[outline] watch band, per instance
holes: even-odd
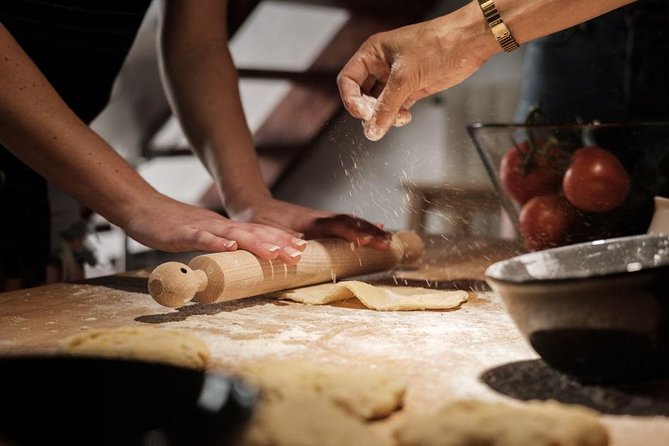
[[[503,21],[499,13],[493,0],[477,0],[488,25],[494,37],[498,42],[504,51],[509,52],[519,47],[518,44],[511,34],[511,32]]]

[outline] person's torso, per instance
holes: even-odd
[[[90,122],[106,105],[114,81],[125,59],[151,0],[1,0],[0,5],[0,22],[5,26],[66,102],[84,122]]]

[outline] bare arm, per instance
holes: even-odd
[[[377,82],[384,85],[372,117],[364,122],[366,136],[372,140],[378,140],[384,136],[403,108],[407,108],[422,98],[456,85],[471,75],[493,55],[502,51],[485,22],[477,0],[473,0],[463,7],[443,17],[371,36],[353,56],[342,70],[338,78],[338,84],[344,105],[355,118],[366,119],[364,111],[359,109],[359,97]],[[496,7],[515,38],[520,44],[564,29],[628,4],[634,0],[496,0]]]
[[[252,251],[256,246],[245,246],[240,240],[239,245],[265,258],[276,258],[280,247],[291,246],[291,241],[277,230],[259,225],[233,223],[215,213],[177,202],[157,192],[137,174],[133,168],[82,122],[60,97],[4,26],[0,25],[0,142],[32,168],[89,207],[124,229],[131,237],[151,247],[168,251],[218,251],[237,249],[236,239],[250,233],[269,245],[282,245],[275,248]]]
[[[0,86],[0,142],[27,164],[60,187],[75,196],[79,201],[102,214],[113,223],[123,227],[144,203],[158,195],[126,162],[80,120],[63,101],[4,26],[0,25]]]
[[[160,42],[163,75],[172,107],[177,115],[192,146],[217,183],[227,211],[234,219],[270,225],[291,233],[311,237],[337,236],[382,248],[387,247],[387,234],[376,226],[351,216],[336,216],[331,213],[304,208],[273,199],[260,174],[253,141],[244,116],[239,95],[237,74],[228,47],[226,19],[226,2],[219,0],[163,0]]]

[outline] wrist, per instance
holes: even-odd
[[[473,0],[461,8],[445,16],[435,19],[440,22],[440,26],[445,30],[444,35],[444,45],[451,50],[455,48],[459,48],[464,53],[464,57],[474,57],[478,59],[483,63],[502,50],[497,41],[491,32],[479,5],[478,0]]]
[[[108,203],[113,205],[107,209],[98,212],[113,224],[127,230],[132,220],[138,215],[145,214],[153,209],[158,208],[160,203],[174,200],[154,189],[148,184],[138,184],[139,187],[132,192],[120,190],[118,196],[110,199]]]
[[[229,215],[233,216],[245,213],[251,208],[261,203],[272,199],[272,196],[269,190],[265,186],[247,187],[235,188],[229,188],[221,191],[222,202]]]

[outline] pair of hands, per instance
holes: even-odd
[[[461,82],[479,68],[486,60],[485,51],[472,51],[472,45],[462,45],[462,28],[456,16],[445,17],[374,35],[367,40],[341,71],[338,83],[344,105],[353,116],[364,121],[365,135],[372,140],[379,140],[391,126],[402,126],[411,120],[409,109],[416,101]],[[291,265],[299,262],[306,238],[337,237],[378,249],[386,249],[389,245],[389,235],[382,227],[350,215],[341,215],[304,208],[267,197],[256,201],[250,206],[232,215],[230,220],[210,211],[190,206],[162,197],[158,202],[138,213],[130,219],[125,228],[128,234],[137,241],[165,251],[182,251],[193,250],[217,252],[244,249],[263,259],[276,259]]]
[[[130,237],[146,245],[169,252],[188,251],[222,252],[244,249],[265,260],[277,260],[290,265],[298,263],[306,245],[305,238],[339,237],[363,246],[368,246],[378,249],[387,249],[391,235],[378,226],[353,216],[314,210],[298,206],[270,198],[262,200],[235,216],[235,221],[225,218],[214,212],[181,203],[163,196],[156,202],[137,213],[130,219],[124,228]]]

